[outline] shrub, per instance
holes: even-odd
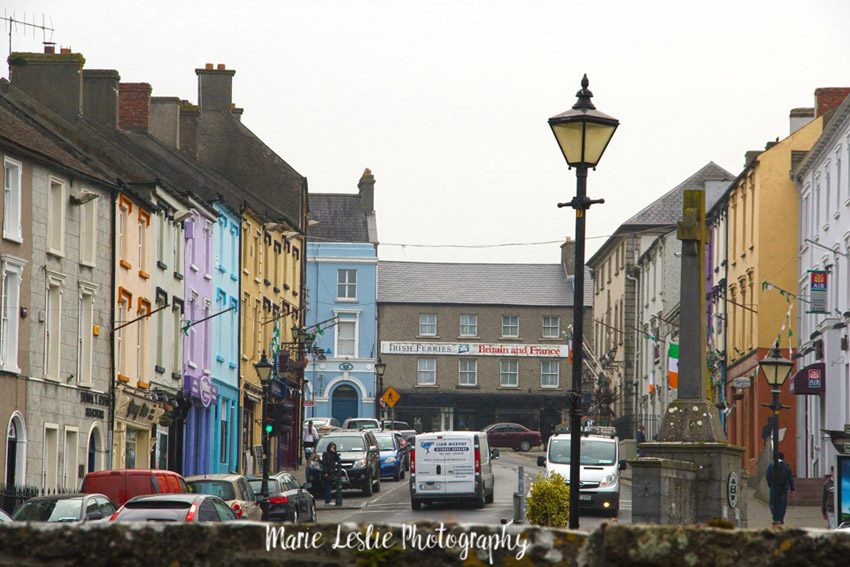
[[[568,524],[570,501],[570,488],[564,477],[553,471],[548,477],[538,474],[537,478],[531,485],[531,493],[528,499],[526,515],[528,521],[534,524],[546,527],[565,528]]]

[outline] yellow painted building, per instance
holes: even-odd
[[[262,389],[255,367],[264,353],[271,361],[271,347],[277,325],[282,351],[296,341],[292,328],[300,328],[303,316],[302,296],[303,239],[293,227],[279,223],[273,225],[264,223],[253,211],[247,210],[242,213],[242,268],[240,292],[242,302],[240,342],[241,346],[240,375],[243,419],[242,428],[242,470],[247,474],[261,473],[260,463],[252,449],[262,444]],[[299,432],[294,427],[286,439],[272,438],[270,454],[272,469],[287,461],[287,456],[279,454],[280,442],[293,457],[297,452]],[[285,369],[281,369],[281,375],[285,375]]]
[[[731,443],[746,448],[745,464],[753,465],[762,446],[761,436],[769,411],[759,404],[769,402],[770,392],[756,372],[759,363],[781,332],[781,346],[787,356],[789,329],[796,337],[796,305],[770,286],[763,289],[762,282],[767,281],[779,288],[791,291],[797,289],[797,258],[798,192],[790,176],[793,152],[809,151],[822,132],[822,118],[816,118],[781,141],[769,143],[764,151],[750,158],[728,193],[727,264],[727,317],[726,350],[728,363],[727,384],[736,378],[755,375],[752,386],[741,391],[728,422],[728,437]],[[792,426],[795,420],[792,399],[785,389],[783,402],[793,408],[781,414],[781,427]],[[781,449],[791,455],[795,454],[793,435],[786,435]]]

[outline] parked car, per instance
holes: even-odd
[[[518,451],[528,452],[532,447],[542,446],[542,438],[540,432],[529,429],[522,425],[514,423],[497,423],[485,427],[482,431],[487,434],[491,447],[512,448]]]
[[[53,522],[83,522],[104,520],[110,518],[117,508],[104,494],[75,494],[44,496],[31,498],[15,511],[12,517],[12,521]]]
[[[374,434],[378,443],[380,453],[380,473],[382,477],[391,477],[395,480],[405,479],[405,468],[404,464],[406,451],[402,436],[396,432],[390,431],[381,431]]]
[[[172,471],[143,469],[119,469],[115,470],[106,470],[87,473],[83,481],[81,491],[83,493],[100,493],[106,495],[115,505],[120,506],[135,496],[155,494],[185,493],[189,492],[185,481],[182,476]]]
[[[7,523],[12,521],[12,519],[4,510],[0,509],[0,523]]]
[[[343,422],[342,429],[345,430],[352,430],[350,429],[360,430],[369,429],[380,430],[381,426],[379,420],[372,418],[348,418]]]
[[[237,518],[244,518],[249,520],[260,521],[262,517],[262,512],[254,492],[245,476],[234,474],[210,474],[187,477],[186,481],[191,492],[199,494],[206,494],[216,496],[227,502]]]
[[[156,521],[181,522],[221,522],[234,521],[238,519],[232,509],[221,499],[213,495],[199,494],[159,494],[153,495],[138,496],[128,501],[111,517],[111,521],[118,522],[152,522]]]
[[[327,434],[341,429],[339,423],[335,418],[321,417],[316,417],[312,418],[305,419],[313,424],[320,436],[328,435]]]
[[[412,510],[420,510],[423,504],[439,501],[473,501],[478,509],[494,501],[495,482],[492,461],[499,458],[498,449],[491,449],[488,444],[488,436],[482,432],[452,431],[418,434],[415,439],[415,446],[411,455],[410,484],[411,504]]]
[[[268,485],[268,498],[264,499],[261,492],[262,478],[253,476],[248,477],[249,484],[258,497],[263,514],[262,521],[290,522],[294,523],[309,522],[315,522],[316,516],[314,497],[304,489],[300,482],[287,472],[281,472],[269,478]]]
[[[368,496],[380,490],[380,462],[378,444],[374,432],[368,430],[362,431],[341,431],[326,435],[318,441],[315,452],[308,466],[307,473],[307,481],[314,496],[323,492],[323,485],[321,462],[321,458],[329,443],[336,443],[343,471],[342,480],[342,488],[360,488],[364,496]]]

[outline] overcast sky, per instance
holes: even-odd
[[[622,122],[596,172],[589,172],[588,194],[607,201],[588,212],[588,237],[609,235],[626,219],[712,160],[736,175],[742,169],[744,152],[788,134],[788,110],[812,104],[815,87],[850,86],[850,1],[840,0],[587,1],[483,0],[293,0],[240,2],[5,0],[6,14],[52,19],[54,41],[86,56],[86,68],[118,69],[123,81],[152,83],[154,96],[177,96],[197,102],[195,69],[210,61],[235,69],[234,102],[245,109],[242,121],[309,181],[310,192],[353,192],[365,166],[374,172],[381,259],[399,260],[513,262],[558,262],[557,244],[489,249],[405,248],[389,244],[486,244],[559,240],[575,233],[571,209],[556,209],[556,202],[569,200],[575,191],[575,173],[568,170],[545,120],[573,105],[582,74],[587,72],[597,108]],[[16,33],[12,38],[14,51],[41,51],[41,37]],[[588,254],[593,253],[605,239],[588,240]]]

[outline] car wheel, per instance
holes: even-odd
[[[521,442],[520,447],[520,451],[524,452],[528,452],[531,448],[531,444],[529,441],[525,440]]]
[[[486,495],[485,502],[488,504],[492,504],[494,501],[494,494],[495,490],[493,487],[490,492]]]
[[[400,472],[399,478],[402,480],[405,479],[406,474],[404,469],[402,468]]]
[[[371,476],[371,472],[364,477],[364,482],[362,492],[362,496],[368,497],[373,494],[373,482]]]
[[[421,510],[422,506],[422,502],[419,500],[415,499],[411,499],[411,506],[412,510],[417,511]]]
[[[484,508],[486,501],[486,500],[483,488],[482,488],[481,492],[477,497],[475,501],[475,508]]]
[[[311,502],[310,509],[310,517],[309,522],[311,523],[315,523],[316,521],[316,511],[315,504]]]

